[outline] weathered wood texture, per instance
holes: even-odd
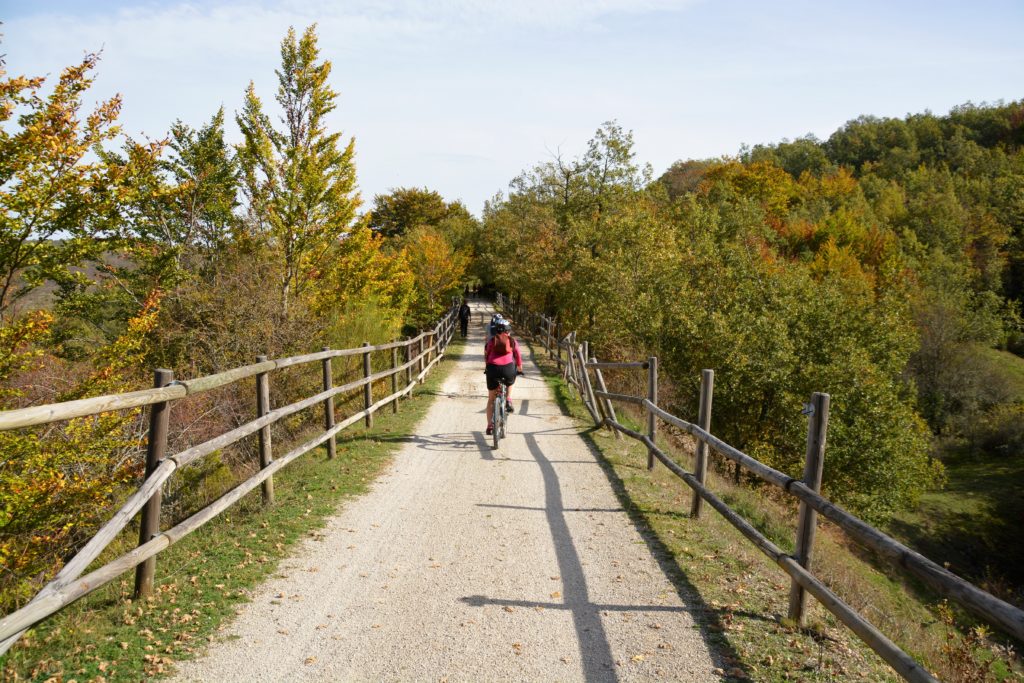
[[[151,405],[151,411],[147,447],[145,477],[150,477],[157,469],[166,455],[170,409],[169,401]],[[143,508],[140,520],[140,545],[146,543],[159,532],[162,495],[162,488],[156,488]],[[156,565],[155,558],[151,558],[137,566],[134,593],[134,598],[138,599],[151,595]],[[173,382],[173,371],[166,369],[157,369],[155,373],[154,384],[156,388],[161,388]]]
[[[700,428],[708,433],[710,429],[713,398],[714,371],[705,368],[702,372],[698,421]],[[695,455],[695,476],[702,485],[706,483],[707,463],[707,444],[702,440],[698,440]],[[691,516],[698,520],[702,513],[702,507],[703,499],[695,493],[691,502]]]
[[[648,360],[648,398],[649,402],[656,405],[658,400],[658,372],[657,357],[652,356]],[[657,430],[657,421],[656,416],[652,413],[648,413],[647,433],[649,438],[652,443],[656,442]],[[654,452],[649,450],[647,468],[649,470],[653,470],[654,466]]]
[[[329,392],[333,387],[333,372],[331,358],[326,358],[322,360],[322,382],[324,392]],[[330,431],[335,424],[334,403],[333,395],[327,398],[324,402],[324,415],[325,431]],[[336,456],[336,439],[332,437],[327,441],[328,449],[328,459],[334,459]]]
[[[596,367],[596,357],[595,360],[594,366],[595,379],[597,386],[597,390],[594,394],[603,393],[607,393],[607,386],[600,368]],[[611,400],[606,397],[600,397],[601,402],[604,407],[604,413],[607,419],[617,421],[615,410]],[[621,437],[620,433],[609,425],[615,439],[620,441]]]
[[[269,373],[261,373],[256,375],[256,413],[258,419],[267,415],[271,409],[270,396]],[[259,429],[258,436],[259,457],[261,468],[266,468],[273,462],[271,426],[268,424]],[[262,493],[262,499],[264,506],[272,505],[274,501],[274,487],[272,478],[268,478],[263,482]],[[265,362],[268,357],[259,355],[258,362]]]
[[[895,566],[901,567],[921,579],[941,595],[957,602],[983,619],[1003,629],[1019,640],[1024,640],[1024,612],[984,591],[909,548],[829,501],[800,481],[761,463],[694,425],[678,418],[645,401],[644,406],[662,419],[704,441],[715,451],[737,463],[763,480],[785,490],[834,523],[859,543],[876,552]]]
[[[821,604],[834,614],[875,652],[906,680],[916,683],[939,683],[929,672],[845,603],[824,584],[765,537],[746,521],[657,447],[647,435],[631,430],[617,423],[612,423],[613,427],[642,442],[654,456],[681,479],[706,501],[760,550],[774,561],[788,574],[804,588],[818,599]]]
[[[589,367],[601,369],[648,369],[650,365],[648,361],[638,362],[598,362],[594,359],[592,362],[588,363]]]
[[[595,398],[638,405],[647,413],[647,434],[625,428],[609,415],[603,422],[643,443],[648,449],[650,467],[656,457],[695,490],[691,511],[696,519],[700,513],[700,502],[706,500],[792,577],[797,614],[801,614],[805,591],[811,594],[838,617],[908,681],[935,681],[920,665],[894,645],[831,592],[809,572],[815,513],[820,514],[834,523],[854,540],[894,565],[913,574],[939,593],[963,606],[985,621],[1002,629],[1018,640],[1024,641],[1024,612],[971,584],[837,506],[820,495],[821,466],[827,415],[827,395],[815,395],[815,410],[819,422],[810,427],[808,437],[808,459],[803,481],[795,479],[756,460],[710,433],[713,384],[713,371],[702,372],[701,404],[697,426],[668,413],[657,405],[657,358],[635,363],[586,363],[591,369],[642,367],[649,369],[648,398],[641,398],[608,391],[602,386],[588,395],[575,332],[567,332],[558,343],[558,348],[568,350],[563,378],[580,391],[581,398],[594,418],[595,410],[591,403]],[[797,557],[785,555],[706,489],[704,482],[708,447],[764,481],[776,486],[798,499],[801,504]],[[657,418],[694,435],[698,445],[695,460],[696,476],[687,472],[667,457],[655,444]]]
[[[96,397],[7,411],[0,411],[0,431],[32,426],[108,412],[144,406],[166,401],[171,401],[212,390],[265,372],[336,357],[359,355],[368,352],[388,350],[394,347],[420,343],[422,352],[423,339],[434,332],[426,331],[408,340],[373,346],[339,350],[331,350],[300,356],[268,361],[190,380],[182,380],[162,389],[151,389]]]
[[[641,397],[639,397],[603,391],[597,391],[594,395],[614,401],[617,401],[631,404],[643,407],[645,399]]]
[[[811,401],[803,483],[816,493],[820,493],[822,481],[830,398],[828,394],[814,393]],[[816,512],[802,501],[799,506],[799,513],[795,549],[793,559],[805,569],[811,570],[814,540],[816,533]],[[807,595],[801,584],[794,579],[791,586],[789,601],[789,618],[793,620],[801,627],[806,627],[806,607]]]
[[[197,529],[259,485],[272,482],[273,474],[296,458],[326,442],[332,442],[337,433],[411,392],[443,357],[453,329],[454,308],[431,330],[408,340],[338,351],[332,350],[276,361],[261,359],[256,364],[162,388],[0,413],[0,430],[24,427],[118,409],[154,405],[150,441],[152,468],[147,465],[147,477],[142,485],[100,530],[28,604],[0,620],[0,656],[29,627],[127,571],[151,561],[162,550]],[[140,509],[158,499],[161,487],[178,468],[257,432],[265,437],[260,471],[204,509],[164,533],[144,523],[142,543],[132,551],[79,579],[81,574],[126,526]],[[170,401],[255,376],[257,380],[257,419],[219,436],[164,459],[157,444],[166,440],[166,418]],[[275,421],[321,403],[333,421],[333,397],[390,377],[396,378],[402,372],[409,373],[406,386],[331,427],[325,415],[325,432],[274,461],[271,457],[269,428]],[[324,391],[279,409],[270,410],[269,373],[275,369],[319,361],[323,363]],[[331,386],[330,358],[363,354],[365,358],[373,351],[406,348],[406,363],[397,366],[394,352],[392,367],[338,387]],[[157,384],[166,383],[171,377],[157,373]],[[432,334],[432,344],[424,350],[423,339]],[[419,374],[412,379],[412,367],[419,365]],[[421,349],[416,356],[411,353],[414,343]],[[434,354],[428,364],[423,360],[426,353]],[[163,436],[158,424],[163,420]]]

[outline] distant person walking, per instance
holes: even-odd
[[[461,337],[465,339],[468,335],[468,326],[471,315],[471,309],[465,298],[464,298],[458,312],[459,321],[460,323]]]

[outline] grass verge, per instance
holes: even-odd
[[[212,642],[252,594],[252,589],[272,574],[302,538],[314,537],[344,501],[363,494],[389,463],[402,442],[394,437],[412,435],[452,366],[448,359],[460,356],[463,343],[453,340],[447,355],[412,398],[402,402],[397,415],[387,407],[376,412],[373,429],[352,427],[337,437],[337,458],[328,461],[323,446],[291,464],[275,476],[275,505],[263,508],[259,487],[219,517],[158,556],[154,597],[132,602],[133,575],[128,573],[32,629],[0,661],[3,682],[50,681],[54,683],[136,681],[171,672],[175,660],[195,657],[207,642]],[[99,562],[109,559],[117,550],[112,548]]]
[[[614,440],[607,430],[587,429],[581,435],[600,456],[606,472],[623,505],[644,535],[653,536],[652,549],[668,554],[669,578],[679,574],[706,606],[705,626],[725,680],[790,681],[892,681],[901,680],[886,664],[812,597],[809,601],[809,628],[799,629],[787,619],[790,578],[709,507],[698,521],[689,516],[691,489],[661,465],[648,473],[646,448],[631,439]],[[973,630],[965,637],[951,627],[956,618],[951,611],[940,609],[918,585],[876,567],[869,555],[851,546],[842,534],[826,523],[819,523],[814,565],[816,575],[902,647],[946,681],[996,681],[1023,680],[1018,669],[1011,669],[1012,653],[996,650]],[[796,524],[796,506],[771,496],[768,487],[752,488],[737,485],[711,471],[708,487],[780,547],[791,552]],[[571,387],[561,380],[552,363],[536,357],[564,411],[585,423],[591,420]],[[663,448],[689,469],[693,460],[685,440],[668,435],[659,439]],[[620,413],[620,422],[638,429],[638,419]]]

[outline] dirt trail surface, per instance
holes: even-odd
[[[417,432],[369,494],[349,504],[257,591],[205,657],[179,665],[178,681],[516,681],[719,680],[700,630],[694,624],[688,597],[668,580],[615,496],[607,477],[570,418],[563,416],[534,364],[524,358],[525,375],[514,386],[508,437],[493,451],[484,432],[483,329],[474,323],[468,345]],[[477,308],[473,323],[489,315]]]

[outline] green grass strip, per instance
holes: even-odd
[[[132,602],[133,576],[130,572],[32,629],[0,661],[3,683],[26,681],[136,681],[171,672],[175,660],[194,658],[250,598],[253,588],[275,573],[280,562],[289,556],[300,539],[316,537],[328,518],[336,514],[344,502],[365,493],[425,415],[464,344],[454,339],[446,356],[409,400],[402,400],[397,416],[387,406],[376,413],[372,430],[354,426],[337,437],[337,458],[328,461],[324,446],[295,461],[275,476],[275,505],[264,509],[259,487],[219,517],[158,556],[154,597]]]

